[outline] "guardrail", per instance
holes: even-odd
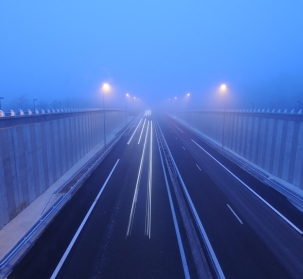
[[[29,109],[27,111],[23,111],[21,108],[17,114],[12,108],[9,112],[6,112],[2,110],[0,110],[0,118],[3,117],[25,116],[31,115],[33,115],[31,116],[45,114],[64,113],[78,112],[91,111],[99,110],[101,109],[89,108],[67,108],[57,109],[51,108],[53,109],[49,109],[43,110],[45,109],[39,109],[41,110],[36,109],[33,111]]]
[[[200,110],[191,110],[191,112],[218,112],[222,113],[226,112],[249,113],[264,113],[283,114],[297,114],[302,115],[303,113],[303,109],[298,110],[292,109],[291,110],[285,109],[225,109],[227,110],[221,109],[204,109]],[[188,112],[188,110],[184,111],[182,112]],[[170,112],[173,114],[175,113]]]

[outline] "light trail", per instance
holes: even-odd
[[[142,171],[144,156],[146,148],[146,144],[148,135],[149,127],[149,122],[148,122],[145,139],[142,154],[137,179],[134,195],[132,203],[128,225],[126,236],[126,237],[130,235],[134,218],[136,205],[139,188]]]
[[[142,128],[139,139],[138,144],[140,144],[141,139],[145,125],[146,121],[146,119],[144,119],[143,127]]]
[[[142,121],[143,118],[142,117],[138,124],[136,128],[131,137],[127,143],[129,145],[137,130],[139,126]]]

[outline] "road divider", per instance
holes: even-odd
[[[176,234],[180,253],[184,274],[186,279],[190,279],[190,275],[187,262],[185,253],[183,245],[179,227],[173,202],[171,192],[169,186],[165,168],[163,160],[163,158],[160,147],[160,138],[159,134],[156,129],[156,135],[158,148],[160,156],[161,163],[164,177],[167,191],[168,192],[169,202],[173,218],[173,221]]]
[[[151,238],[151,217],[152,197],[152,171],[153,155],[152,157],[153,151],[153,127],[152,122],[151,120],[150,129],[150,149],[149,158],[148,177],[147,197],[146,200],[146,209],[145,228],[145,235]]]
[[[213,277],[224,279],[225,277],[211,244],[203,226],[193,203],[180,173],[171,153],[167,143],[161,130],[159,124],[157,124],[159,132],[160,143],[161,143],[167,166],[170,172],[170,176],[175,194],[177,202],[187,236],[188,241],[191,251],[197,272],[198,278],[215,278]]]

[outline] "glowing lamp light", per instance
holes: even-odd
[[[226,84],[222,84],[220,87],[220,91],[223,93],[225,93],[227,91],[227,87]]]
[[[110,85],[107,83],[103,83],[102,87],[102,91],[105,92],[109,92],[111,89]]]

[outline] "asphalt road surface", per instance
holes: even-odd
[[[226,278],[303,278],[303,214],[288,202],[286,198],[247,173],[209,146],[185,127],[164,115],[153,116],[148,110],[136,126],[128,131],[72,198],[57,215],[26,255],[14,268],[8,278],[207,278],[199,273],[199,265],[215,264],[222,273],[217,273],[217,277]],[[171,179],[169,167],[164,161],[170,151],[169,159],[175,165],[179,175],[177,184]],[[191,235],[197,235],[197,244],[205,253],[200,262],[196,260]],[[174,187],[182,185],[180,192],[187,204],[185,209],[179,202]],[[159,144],[156,131],[161,131],[167,146],[166,152]],[[204,230],[204,236],[197,224],[197,218]],[[182,218],[187,210],[188,224]],[[216,278],[216,272],[206,275],[210,278]]]

